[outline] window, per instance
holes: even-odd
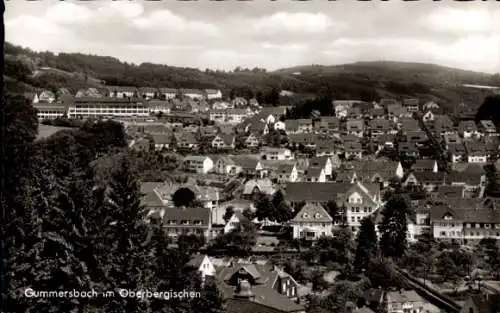
[[[357,214],[358,213],[360,212],[360,208],[358,207],[355,208]]]
[[[351,217],[351,221],[354,222],[355,222],[355,217]]]

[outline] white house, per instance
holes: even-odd
[[[235,211],[228,221],[227,222],[224,227],[224,232],[225,234],[229,233],[233,231],[239,227],[240,223],[246,219],[240,211]]]
[[[286,128],[286,126],[284,122],[282,121],[276,121],[273,126],[275,130],[285,130]]]
[[[163,100],[167,100],[174,99],[176,96],[178,92],[177,89],[169,88],[159,88],[159,90],[160,98]]]
[[[261,158],[264,160],[289,160],[293,159],[293,155],[290,149],[284,148],[264,147],[263,147],[261,153]]]
[[[324,236],[332,236],[333,219],[321,205],[306,203],[306,204],[289,223],[293,229],[293,238],[297,239],[316,240]]]
[[[385,297],[386,313],[404,313],[408,312],[417,313],[422,313],[425,309],[424,305],[426,303],[422,297],[412,290],[407,290],[403,291],[391,291],[387,292]]]
[[[214,163],[211,158],[204,156],[188,156],[184,158],[183,163],[183,167],[186,171],[200,173],[205,174],[212,170],[214,166]]]
[[[428,111],[423,115],[422,119],[424,122],[428,122],[433,121],[435,117],[433,112],[432,111]]]
[[[207,99],[211,100],[214,99],[221,99],[222,97],[222,92],[219,90],[210,89],[206,89],[205,91],[207,95]]]
[[[322,183],[326,182],[326,176],[324,168],[320,167],[309,167],[305,174],[305,181],[310,182],[318,182]]]
[[[201,276],[202,281],[205,281],[206,277],[209,276],[215,277],[216,273],[216,270],[214,265],[211,261],[209,257],[207,255],[203,255],[197,254],[188,263],[188,265],[192,267],[197,269]]]
[[[381,205],[380,186],[376,184],[364,184],[357,182],[347,191],[347,200],[345,204],[346,214],[346,223],[355,234],[361,225],[361,220],[377,211]]]

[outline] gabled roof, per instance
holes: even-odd
[[[307,203],[297,214],[290,222],[293,223],[303,222],[318,223],[329,223],[333,221],[333,219],[323,207],[324,206]]]
[[[306,182],[290,182],[286,184],[285,194],[285,198],[289,201],[296,202],[306,201],[325,202],[332,201],[336,201],[343,197],[347,191],[351,188],[352,184],[340,183],[328,183]]]
[[[406,290],[404,291],[393,291],[387,292],[387,297],[390,303],[395,303],[418,302],[424,302],[424,299],[413,290]]]

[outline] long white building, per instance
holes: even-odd
[[[150,114],[150,108],[145,104],[143,99],[135,98],[74,98],[72,103],[68,106],[68,118],[75,118],[120,117],[148,117]]]
[[[37,114],[38,118],[40,121],[44,120],[48,120],[60,118],[64,117],[66,114],[67,110],[66,106],[60,104],[42,103],[33,103],[34,108],[37,109]]]

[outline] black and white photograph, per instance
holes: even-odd
[[[500,313],[500,1],[310,0],[197,1],[95,0],[3,0],[2,5],[4,30],[0,151],[0,313]]]

